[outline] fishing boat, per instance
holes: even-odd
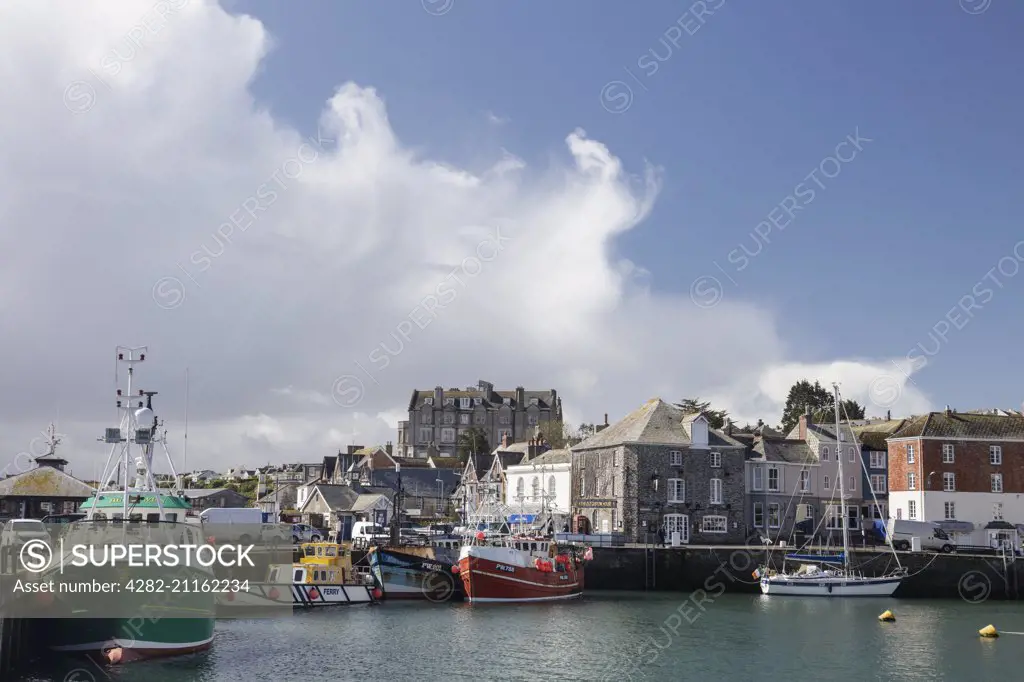
[[[898,556],[893,552],[897,567],[891,574],[875,577],[865,576],[851,567],[849,547],[849,521],[845,497],[843,459],[842,455],[838,459],[838,477],[840,501],[840,525],[842,529],[842,553],[836,554],[791,553],[785,556],[784,571],[775,571],[767,567],[761,567],[753,573],[759,579],[762,594],[769,595],[844,597],[868,597],[891,596],[903,581],[907,571],[900,566]],[[842,405],[838,384],[834,383],[835,427],[837,443],[844,441],[839,414]],[[795,564],[797,568],[789,571],[785,568]]]
[[[146,360],[146,347],[117,347],[117,366],[127,365],[127,390],[116,389],[116,404],[122,415],[119,427],[108,428],[101,441],[111,446],[98,490],[80,508],[86,517],[67,525],[66,535],[78,542],[94,538],[121,543],[200,544],[204,541],[198,524],[185,522],[191,505],[182,493],[157,487],[153,472],[154,448],[160,444],[173,477],[178,480],[166,443],[166,433],[152,411],[153,392],[138,390],[133,386],[134,367]],[[112,617],[102,600],[76,601],[74,616],[53,618],[47,630],[50,650],[99,656],[111,663],[191,653],[209,648],[213,640],[217,601],[213,592],[177,590],[173,595],[155,594],[131,617]],[[212,568],[198,565],[176,567],[174,579],[198,585],[215,578]],[[139,567],[128,574],[132,581],[163,578],[168,583],[167,569]],[[83,579],[103,576],[99,569],[78,569]],[[109,581],[111,569],[103,569]]]
[[[584,564],[593,558],[592,550],[574,545],[561,545],[550,538],[517,536],[496,540],[488,540],[483,532],[479,532],[460,548],[459,562],[451,569],[461,577],[466,598],[471,602],[536,602],[573,599],[581,596],[584,588]]]
[[[373,575],[382,587],[385,599],[423,599],[434,602],[460,600],[464,598],[463,582],[454,578],[448,569],[458,560],[463,538],[459,536],[444,535],[429,538],[429,546],[375,546],[370,548],[367,555],[368,562]]]

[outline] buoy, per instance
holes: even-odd
[[[383,594],[383,593],[379,587],[377,587],[373,589],[372,594],[374,598],[380,600]]]
[[[451,566],[451,573],[456,574],[460,573],[460,569],[458,565],[457,564]]]
[[[992,625],[990,624],[980,630],[979,631],[979,636],[987,638],[997,638],[999,635],[997,629]]]
[[[121,647],[114,647],[103,652],[104,657],[106,658],[110,664],[116,664],[121,661],[123,652]]]
[[[895,615],[889,610],[887,610],[878,616],[879,621],[886,622],[895,622]]]
[[[317,589],[314,587],[313,588],[309,590],[308,595],[311,599],[315,599],[314,600],[319,598],[320,594]]]
[[[276,601],[279,596],[279,592],[276,587],[272,587],[269,591],[268,595],[270,599]]]

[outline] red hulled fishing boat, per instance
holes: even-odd
[[[498,541],[487,542],[482,532],[460,549],[459,563],[452,567],[453,573],[458,573],[462,580],[466,598],[472,602],[530,602],[572,599],[581,596],[584,586],[584,564],[592,558],[592,549],[570,545],[560,545],[551,539],[520,536]]]

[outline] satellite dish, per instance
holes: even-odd
[[[152,423],[154,414],[152,410],[146,407],[142,407],[135,411],[135,417],[138,424],[148,426]]]

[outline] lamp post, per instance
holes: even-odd
[[[442,509],[443,487],[443,479],[437,478],[436,481],[438,485],[437,509],[436,516],[442,516]]]

